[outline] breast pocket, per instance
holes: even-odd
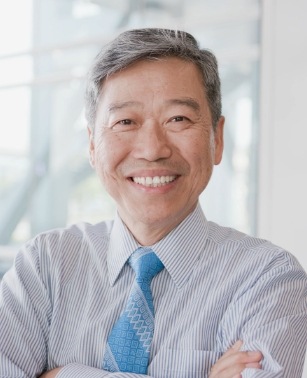
[[[211,367],[222,356],[222,352],[214,351],[189,350],[169,349],[161,349],[152,361],[150,368],[150,374],[157,378],[208,378]]]

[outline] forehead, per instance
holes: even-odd
[[[191,62],[178,58],[170,57],[153,60],[141,60],[106,78],[102,84],[99,102],[124,98],[129,96],[131,99],[136,96],[141,98],[156,95],[165,98],[169,96],[174,97],[184,95],[190,97],[197,97],[200,101],[204,99],[205,90],[202,75],[198,66]]]
[[[138,60],[126,66],[107,76],[107,79],[112,77],[122,75],[120,74],[135,70],[136,69],[142,69],[144,66],[146,70],[151,67],[158,67],[161,69],[164,67],[171,66],[177,70],[181,67],[194,67],[194,70],[199,72],[200,78],[202,78],[202,70],[197,64],[190,60],[174,56],[159,56],[155,57],[147,57]]]

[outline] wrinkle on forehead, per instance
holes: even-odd
[[[177,105],[186,106],[198,113],[200,112],[200,105],[196,99],[189,97],[181,97],[179,98],[175,98],[167,100],[163,103],[167,106]],[[126,108],[133,107],[143,107],[143,103],[139,101],[120,101],[109,104],[107,110],[110,113]]]

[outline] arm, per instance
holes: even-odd
[[[307,285],[306,274],[294,258],[284,252],[276,255],[271,263],[263,269],[264,273],[256,280],[252,286],[238,297],[230,307],[224,320],[223,329],[226,341],[240,337],[244,342],[242,349],[252,351],[259,350],[263,353],[262,370],[257,371],[250,368],[243,371],[242,377],[266,377],[301,378],[307,341],[307,304],[306,293]]]
[[[38,259],[30,245],[29,245],[17,255],[14,266],[4,277],[1,283],[0,292],[0,377],[32,377],[36,376],[43,371],[46,361],[46,348],[48,336],[49,321],[51,314],[51,306],[46,288],[39,274],[39,264]]]
[[[252,368],[261,369],[260,361],[263,355],[259,352],[245,352],[239,351],[242,345],[242,341],[238,341],[224,354],[212,368],[210,374],[209,378],[229,378],[240,377],[240,373],[246,368]],[[106,372],[88,367],[75,365],[74,367],[71,365],[64,368],[57,368],[42,375],[41,378],[80,377],[90,376],[99,378],[104,376],[111,378],[127,378],[148,377],[144,375],[140,375],[123,373],[108,373],[104,375]]]
[[[110,373],[102,370],[87,366],[79,364],[70,364],[62,368],[57,368],[43,374],[39,378],[83,378],[87,377],[94,378],[104,378],[102,377],[109,378],[150,378],[149,376],[145,375],[130,373],[120,373],[122,372],[115,373]]]
[[[41,375],[40,378],[55,378],[62,368],[60,367],[55,369],[54,369],[47,372]]]

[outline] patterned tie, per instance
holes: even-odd
[[[151,344],[153,336],[154,326],[154,310],[151,290],[150,286],[152,278],[160,272],[164,267],[162,263],[153,251],[148,248],[138,248],[129,258],[128,262],[135,272],[136,276],[125,309],[111,331],[109,335],[103,362],[103,369],[112,372],[120,371],[141,374],[146,374],[147,370]]]

